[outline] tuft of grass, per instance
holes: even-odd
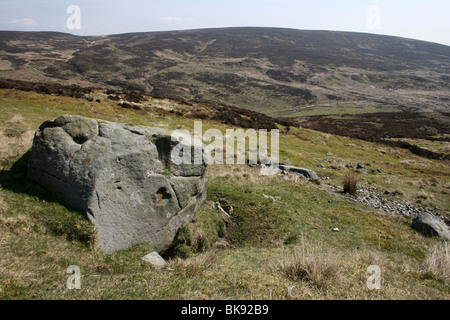
[[[179,257],[171,260],[167,266],[169,270],[172,270],[176,273],[190,278],[200,276],[208,269],[214,266],[217,262],[217,251],[211,249],[210,251],[196,255],[186,259],[183,259]]]
[[[23,120],[24,120],[22,115],[20,114],[15,114],[9,121],[10,123],[23,124]]]
[[[448,243],[438,243],[432,248],[430,253],[426,259],[424,263],[426,273],[434,275],[435,277],[444,279],[446,282],[450,282],[450,249]]]
[[[339,279],[341,272],[341,260],[336,255],[324,252],[321,252],[316,249],[309,251],[304,251],[297,250],[286,257],[279,263],[279,267],[283,274],[291,280],[305,282],[317,288],[324,288],[328,287],[334,283]]]
[[[343,185],[343,189],[344,193],[347,193],[353,196],[356,196],[357,190],[357,179],[352,175],[346,175],[344,178]]]
[[[285,239],[284,240],[284,245],[287,245],[294,244],[298,241],[299,237],[300,236],[296,233],[292,234],[291,234]]]

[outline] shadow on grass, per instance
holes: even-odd
[[[18,211],[22,209],[27,210],[26,214],[30,216],[39,225],[44,227],[51,235],[64,237],[69,241],[74,241],[88,247],[93,247],[96,237],[96,230],[83,213],[73,210],[66,204],[39,185],[34,182],[27,179],[28,166],[28,162],[30,158],[30,149],[13,163],[9,170],[0,170],[0,188],[11,191],[15,194],[13,202],[10,206],[14,206],[13,211]],[[26,205],[32,203],[31,207]]]

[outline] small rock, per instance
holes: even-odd
[[[357,169],[365,169],[365,167],[362,163],[358,163],[357,165]]]
[[[153,252],[152,252],[143,257],[142,260],[149,263],[155,267],[156,269],[160,269],[164,267],[166,265],[166,261],[155,251]]]
[[[339,232],[340,231],[339,228],[333,228],[332,231],[335,232]]]

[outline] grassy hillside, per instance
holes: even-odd
[[[62,83],[136,90],[167,98],[210,101],[235,105],[274,116],[287,117],[316,114],[330,114],[411,111],[445,111],[449,103],[450,47],[426,42],[394,37],[346,32],[310,31],[276,28],[225,28],[182,31],[123,34],[99,37],[78,37],[61,33],[0,32],[0,77],[19,80],[50,81]]]
[[[196,214],[194,221],[181,229],[176,241],[175,256],[166,256],[169,262],[166,268],[157,271],[140,259],[152,250],[147,244],[104,257],[97,247],[95,230],[82,215],[65,206],[37,185],[26,180],[27,151],[31,145],[34,130],[46,119],[63,114],[75,114],[108,120],[174,129],[181,127],[193,130],[193,119],[185,115],[192,109],[202,109],[201,104],[189,106],[172,101],[149,98],[143,110],[123,109],[99,90],[91,94],[101,102],[91,102],[81,99],[11,90],[0,90],[0,256],[0,299],[333,299],[449,299],[449,246],[442,241],[423,237],[410,228],[410,218],[386,213],[349,200],[342,193],[333,191],[333,186],[341,187],[344,176],[352,172],[357,178],[360,186],[377,188],[380,193],[390,189],[393,199],[412,202],[416,206],[432,207],[434,211],[449,217],[450,168],[445,163],[416,156],[405,150],[309,130],[292,128],[288,133],[281,127],[280,154],[282,161],[313,169],[323,178],[319,186],[293,174],[270,177],[259,176],[259,169],[246,166],[210,166],[208,170],[209,184],[207,201]],[[226,228],[213,205],[214,201],[225,201],[234,207],[233,223]],[[82,276],[81,290],[66,289],[67,269],[70,265],[80,266]],[[369,265],[378,265],[382,272],[381,290],[369,290],[366,285]],[[367,168],[383,170],[360,172],[344,167],[349,163],[364,163]],[[203,122],[203,128],[230,128],[219,122],[208,120]],[[229,245],[217,245],[219,238],[226,238]]]

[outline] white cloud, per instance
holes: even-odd
[[[11,27],[18,28],[32,28],[37,26],[38,25],[36,21],[34,19],[30,18],[20,18],[22,19],[17,19],[9,21],[8,23]]]

